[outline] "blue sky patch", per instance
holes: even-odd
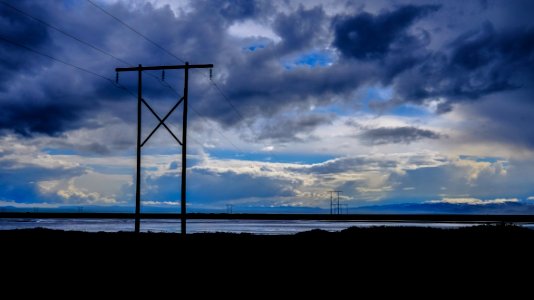
[[[262,44],[251,44],[253,45],[249,45],[245,47],[243,47],[243,50],[251,52],[254,52],[259,49],[264,49],[266,46]]]
[[[428,115],[429,111],[423,107],[418,106],[409,104],[404,104],[402,105],[396,106],[392,108],[389,112],[391,114],[399,116],[415,117],[419,116]]]
[[[303,66],[301,65],[312,67],[323,67],[327,66],[332,63],[332,59],[329,54],[318,52],[313,52],[311,53],[305,54],[296,59],[295,64],[298,65]]]
[[[328,53],[320,52],[309,52],[311,53],[306,53],[293,59],[290,59],[283,62],[283,65],[285,69],[289,70],[293,69],[297,67],[308,67],[310,68],[325,67],[329,66],[333,61],[332,57]]]
[[[80,154],[78,150],[77,152],[75,149],[66,149],[48,148],[43,148],[42,151],[50,155],[75,155]]]
[[[485,162],[494,163],[503,160],[503,158],[497,157],[484,157],[465,155],[460,155],[459,158],[463,160],[469,160],[479,162]]]
[[[241,154],[237,154],[235,151],[219,150],[210,151],[210,156],[217,159],[236,159],[248,161],[274,162],[287,163],[301,163],[306,164],[321,163],[328,160],[335,158],[335,156],[324,154],[296,154],[292,153],[260,152],[254,152]]]

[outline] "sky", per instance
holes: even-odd
[[[399,0],[343,1],[148,0],[144,1],[107,0],[0,1],[0,206],[58,208],[64,206],[133,206],[135,199],[135,158],[137,113],[137,73],[120,73],[116,82],[115,68],[141,65],[214,64],[214,69],[191,70],[189,89],[187,204],[190,210],[219,210],[233,204],[235,213],[239,208],[300,207],[329,208],[330,190],[342,190],[341,201],[352,207],[404,203],[450,203],[476,205],[507,203],[534,203],[534,128],[531,124],[534,113],[534,2],[529,0],[499,1],[403,1]],[[181,172],[181,148],[162,126],[142,148],[142,207],[160,207],[179,212]],[[143,97],[162,118],[183,95],[183,70],[147,71],[143,73]],[[159,123],[150,111],[143,107],[143,139]],[[180,139],[182,105],[165,122]]]

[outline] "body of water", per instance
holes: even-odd
[[[409,226],[443,228],[457,228],[469,226],[481,225],[483,223],[460,223],[414,222],[384,222],[348,221],[282,220],[188,220],[188,233],[217,232],[266,234],[290,234],[317,229],[332,231],[339,231],[350,227],[395,226]],[[0,230],[25,229],[41,227],[51,229],[95,232],[102,231],[106,232],[133,231],[134,227],[134,221],[121,219],[0,219]],[[180,232],[180,220],[143,220],[141,224],[141,231],[146,232]],[[534,229],[534,224],[522,224],[520,225]]]

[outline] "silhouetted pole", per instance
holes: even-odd
[[[155,66],[143,67],[140,63],[138,67],[116,68],[116,72],[138,71],[138,113],[137,148],[136,190],[135,230],[135,232],[140,232],[140,197],[141,193],[140,189],[141,165],[141,149],[144,145],[156,131],[162,125],[182,147],[182,165],[181,188],[181,234],[186,236],[186,183],[187,127],[188,99],[188,89],[189,69],[196,68],[213,68],[213,64],[190,65],[187,61],[185,65],[161,66]],[[184,95],[162,119],[142,97],[142,71],[149,70],[166,70],[168,69],[184,69],[185,73],[184,84]],[[184,105],[183,112],[182,143],[165,123],[165,121],[179,105],[183,101]],[[159,123],[146,138],[142,143],[141,140],[141,109],[142,103],[149,109],[154,116],[158,119]]]
[[[337,214],[340,215],[341,213],[341,208],[340,210],[341,206],[339,204],[339,194],[343,192],[339,191],[336,191],[337,195]]]
[[[138,120],[137,129],[137,157],[136,180],[136,196],[135,219],[135,232],[138,233],[140,232],[140,185],[141,163],[141,120],[142,113],[141,112],[142,106],[141,108],[142,96],[142,66],[143,65],[139,64],[138,77],[138,99],[137,116]]]
[[[330,204],[330,213],[332,216],[333,212],[333,194],[331,190],[330,193],[330,197],[331,195]]]
[[[331,215],[334,214],[334,208],[333,210],[334,202],[334,193],[337,193],[337,209],[336,209],[338,216],[340,213],[339,195],[341,193],[343,193],[343,191],[328,191],[330,194],[330,213]]]
[[[188,82],[189,64],[187,61],[185,64],[184,91],[183,123],[182,130],[182,139],[183,143],[182,148],[182,165],[181,188],[181,232],[182,236],[186,236],[186,166],[187,158],[186,160],[187,146],[187,124],[188,102]]]
[[[338,198],[337,199],[337,214],[341,213],[340,212],[339,207],[339,194],[343,191],[327,191],[329,192],[331,197],[330,202],[330,214],[332,214],[334,213],[333,206],[333,201],[334,203],[333,197],[333,193],[337,193]]]

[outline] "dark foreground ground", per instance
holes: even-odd
[[[534,231],[510,225],[495,225],[456,229],[446,229],[392,227],[352,228],[339,232],[331,233],[317,230],[290,236],[269,236],[217,233],[188,235],[185,240],[179,234],[156,233],[135,234],[127,232],[109,233],[66,232],[41,229],[0,231],[2,274],[10,279],[47,278],[46,274],[61,273],[60,278],[70,280],[91,274],[89,278],[108,285],[119,280],[128,279],[130,288],[160,279],[178,284],[202,284],[207,287],[214,284],[224,289],[244,285],[264,289],[271,285],[279,287],[304,280],[308,289],[345,290],[353,285],[363,289],[369,281],[376,283],[408,282],[418,289],[432,282],[444,286],[465,284],[469,287],[482,280],[484,289],[497,287],[505,282],[517,284],[524,281],[530,282],[534,259]],[[375,292],[388,292],[387,288]]]

